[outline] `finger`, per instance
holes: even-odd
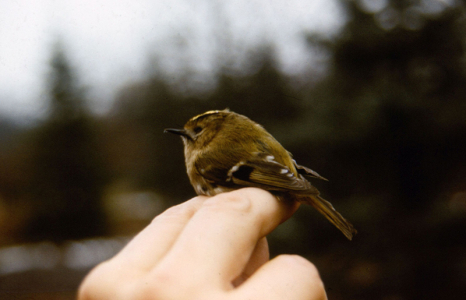
[[[237,299],[257,299],[280,300],[288,299],[299,300],[322,300],[327,299],[323,283],[315,266],[304,258],[294,255],[282,255],[277,257],[265,264],[258,270],[245,282],[239,287],[230,293]]]
[[[229,289],[233,288],[231,282],[240,275],[250,256],[258,240],[268,234],[281,222],[290,216],[298,208],[295,204],[279,201],[269,193],[263,190],[255,188],[247,188],[239,190],[220,194],[205,201],[202,206],[192,218],[183,231],[171,250],[158,267],[160,272],[165,271],[176,272],[179,279],[194,285],[216,284],[222,288]]]
[[[176,206],[171,207],[159,215],[124,248],[113,260],[119,263],[123,263],[136,270],[144,272],[151,270],[162,257],[169,251],[184,228],[191,218],[202,205],[207,197],[196,197]]]
[[[236,278],[233,282],[233,286],[237,287],[245,281],[258,269],[269,260],[269,249],[266,237],[260,239],[256,245],[246,266],[240,276]]]
[[[158,216],[142,231],[132,240],[128,244],[122,251],[110,260],[100,264],[89,273],[80,285],[79,291],[80,299],[91,299],[86,294],[92,295],[95,299],[106,299],[119,288],[124,288],[124,286],[146,274],[170,249],[189,220],[201,206],[206,197],[197,197],[178,205],[170,208]]]

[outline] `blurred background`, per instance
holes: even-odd
[[[190,117],[211,109],[229,108],[264,125],[294,156],[299,163],[312,168],[331,181],[312,181],[327,199],[360,231],[351,243],[311,207],[303,207],[269,236],[271,254],[294,253],[307,257],[319,268],[329,299],[464,299],[466,282],[466,10],[462,0],[383,0],[195,1],[22,1],[0,3],[0,299],[73,299],[81,279],[95,264],[114,255],[159,212],[194,196],[185,171],[182,144],[178,137],[162,134],[165,127],[181,127]]]

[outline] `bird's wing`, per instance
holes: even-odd
[[[259,187],[260,188],[273,191],[293,191],[299,193],[314,194],[318,195],[319,194],[318,190],[314,187],[300,174],[295,175],[288,167],[276,161],[273,155],[262,152],[256,152],[249,159],[239,162],[232,167],[227,173],[226,182],[239,186]]]
[[[298,165],[294,159],[293,161],[294,165],[296,168],[298,173],[302,175],[309,176],[323,180],[327,181],[329,180],[325,178],[316,172],[311,169],[304,166]]]

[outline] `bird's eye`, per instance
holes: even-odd
[[[197,126],[192,130],[197,134],[202,131],[202,127],[198,126]]]

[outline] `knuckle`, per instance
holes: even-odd
[[[242,196],[232,193],[223,193],[209,199],[204,202],[203,209],[218,211],[223,211],[243,213],[249,213],[252,209],[253,206],[252,201],[249,197],[242,195]]]
[[[324,285],[318,270],[315,265],[306,259],[300,256],[296,255],[282,255],[278,257],[283,259],[285,264],[290,268],[292,268],[300,274],[300,278],[303,278],[306,282],[311,283],[307,285],[312,288],[313,299],[327,299]]]
[[[151,223],[161,222],[159,221],[170,219],[183,218],[192,216],[196,211],[196,207],[192,205],[187,205],[187,203],[183,203],[171,207],[167,209],[162,213],[154,218]]]
[[[153,299],[197,299],[200,294],[199,287],[192,284],[193,280],[185,277],[185,275],[171,269],[163,268],[158,268],[151,273],[145,282],[151,282],[151,285],[144,284],[144,288],[140,289],[142,295],[152,295]]]
[[[168,216],[166,217],[181,215],[187,213],[189,210],[190,209],[185,206],[186,205],[178,204],[167,209],[157,217],[161,217]]]
[[[300,269],[304,276],[306,276],[311,280],[315,281],[316,280],[321,281],[320,275],[318,270],[315,265],[306,259],[298,255],[280,255],[279,258],[286,261],[284,262],[286,264],[297,269]]]
[[[162,272],[158,271],[150,275],[150,279],[138,282],[140,283],[140,287],[138,287],[138,291],[141,295],[140,299],[144,299],[144,295],[151,295],[155,299],[169,299],[173,298],[176,294],[176,279],[171,273],[167,272]],[[146,282],[151,282],[151,284],[146,284]]]
[[[153,287],[157,288],[163,286],[164,288],[168,288],[174,285],[178,282],[179,284],[179,280],[178,276],[175,276],[173,271],[166,269],[157,268],[157,269],[152,272],[151,277],[151,281],[155,283],[154,284]]]
[[[96,286],[92,284],[89,283],[89,281],[86,281],[82,283],[78,290],[77,297],[78,300],[86,300],[97,299],[93,296],[96,294]]]
[[[78,293],[77,300],[84,300],[99,299],[106,298],[113,289],[113,283],[111,278],[115,279],[114,278],[111,273],[108,272],[109,268],[108,266],[108,262],[104,262],[97,266],[83,281],[78,289]]]

